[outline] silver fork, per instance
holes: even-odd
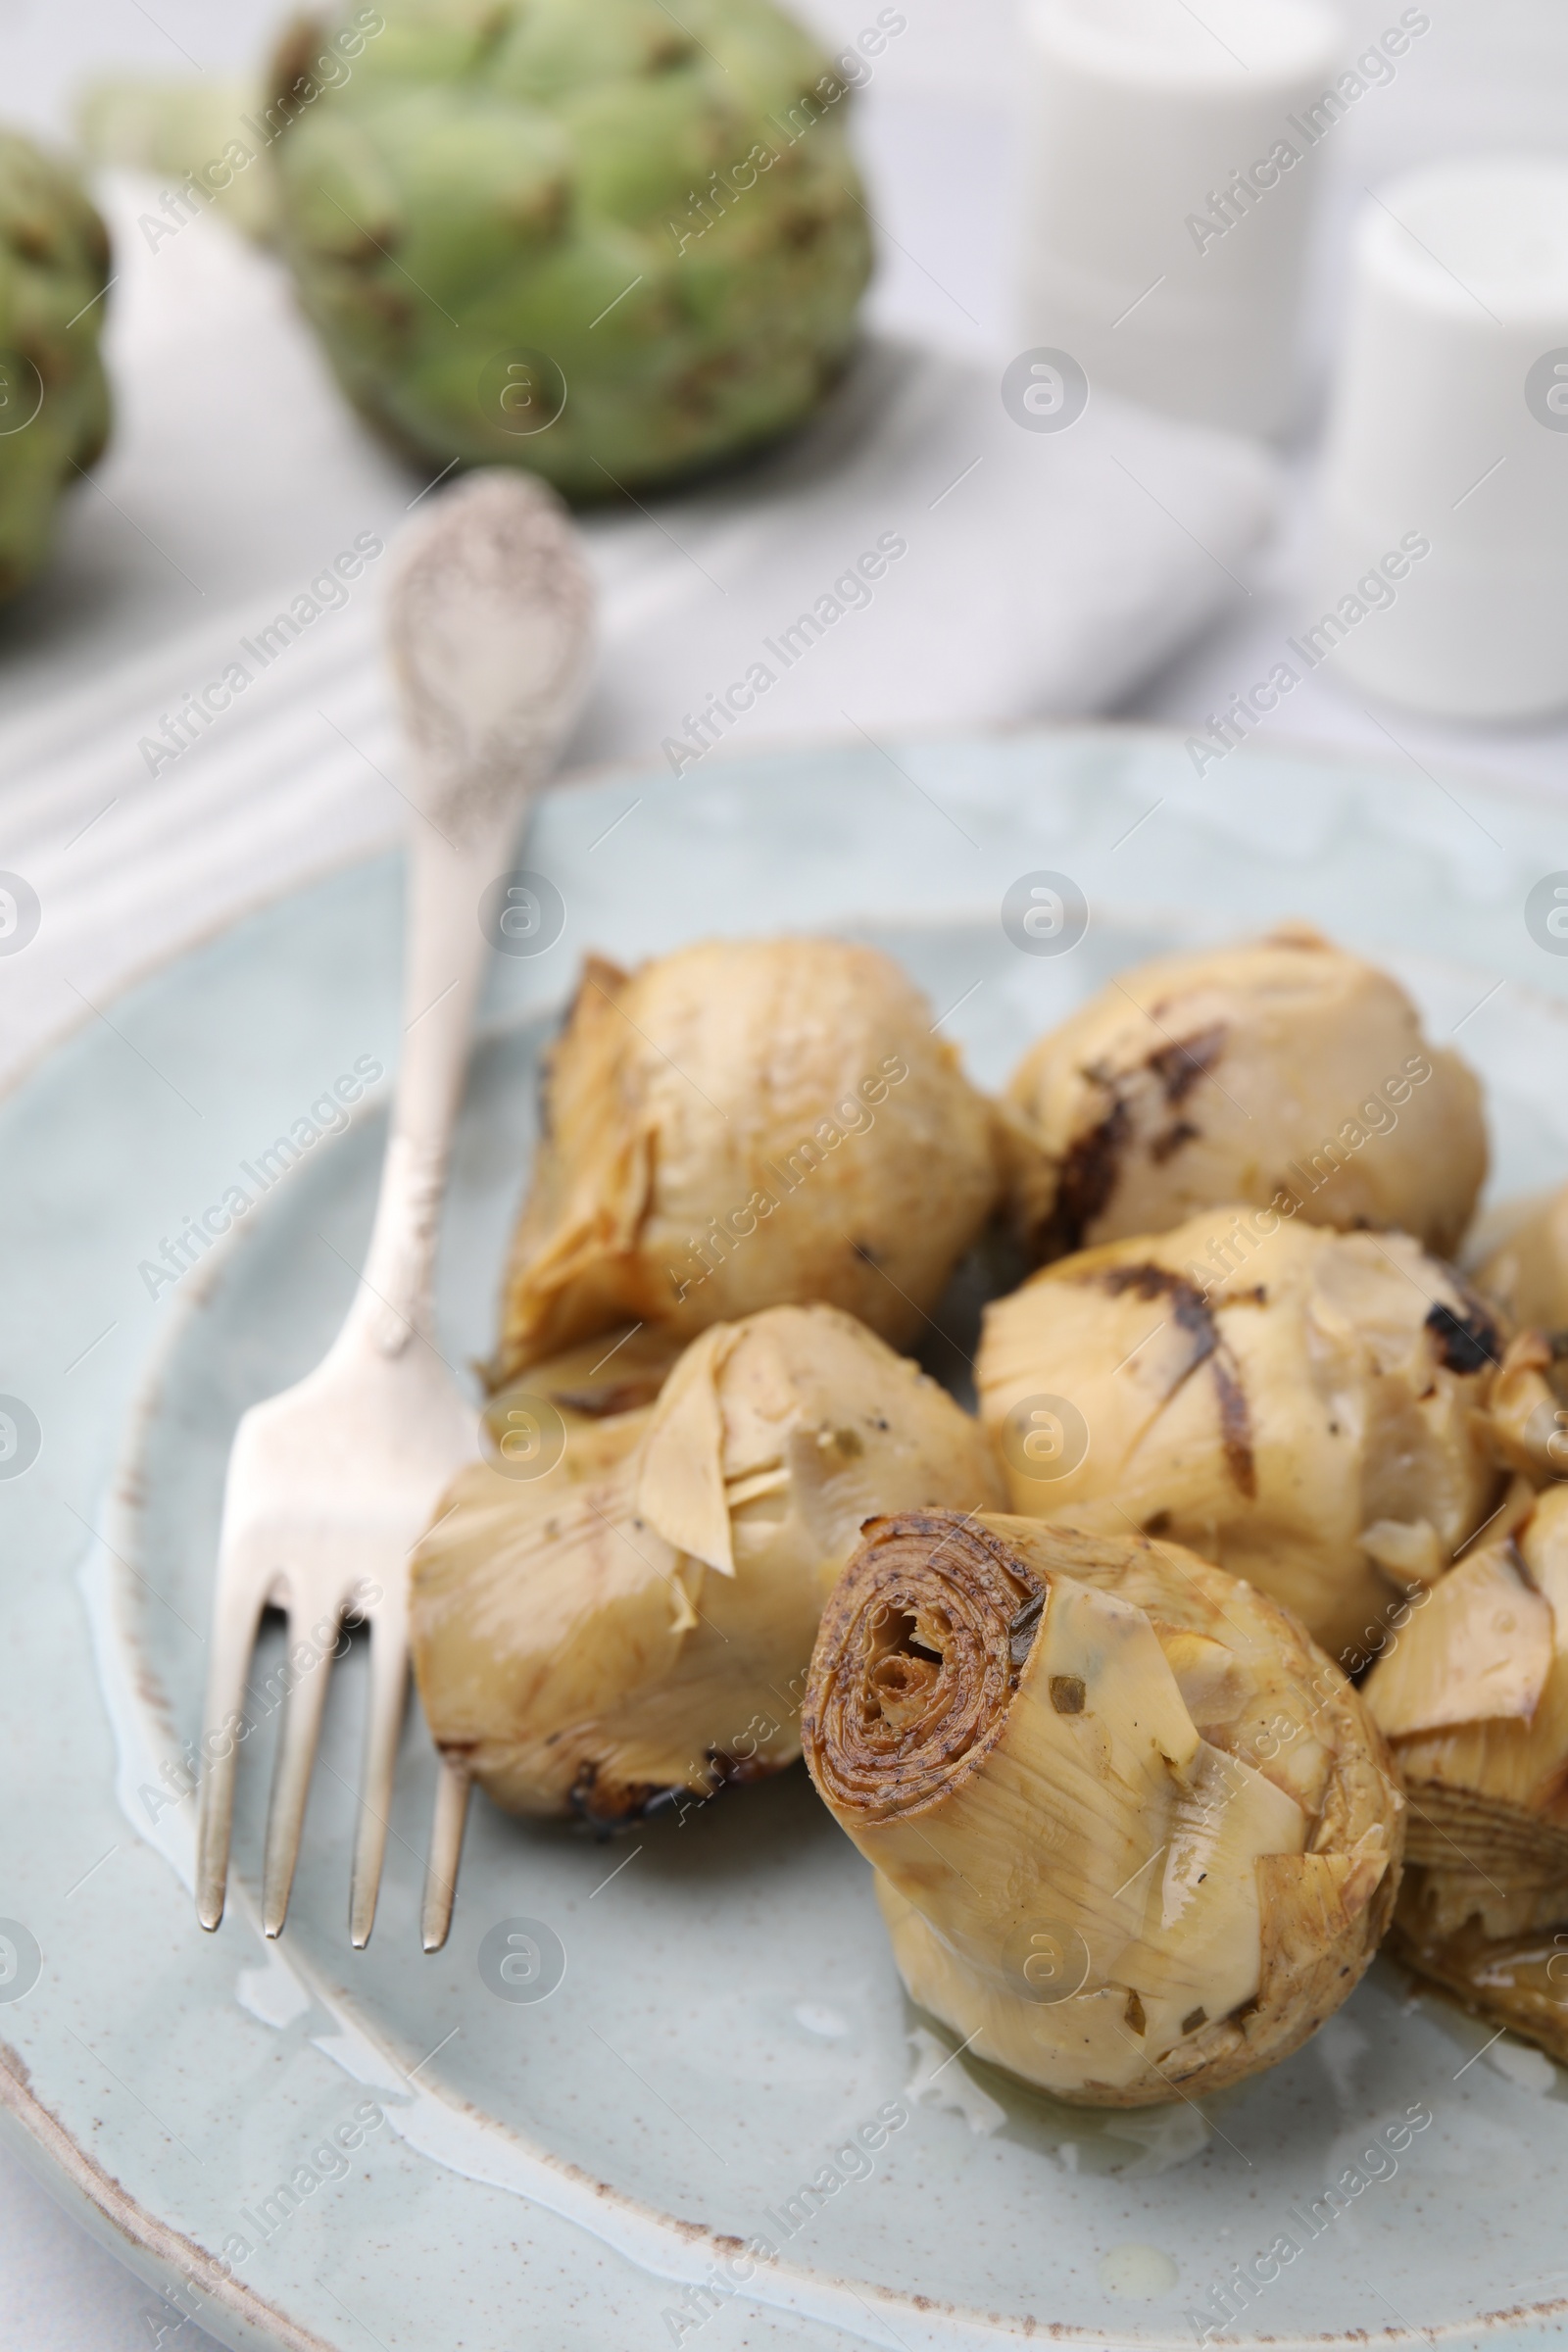
[[[509,865],[518,822],[555,760],[583,699],[591,632],[592,591],[577,538],[561,504],[530,475],[498,471],[473,474],[439,499],[397,546],[388,588],[388,639],[411,756],[403,1049],[369,1250],[354,1302],[331,1349],[307,1379],[243,1415],[227,1465],[205,1715],[197,1841],[197,1910],[206,1929],[222,1919],[247,1673],[264,1606],[286,1610],[292,1654],[308,1630],[314,1657],[287,1693],[266,1830],[263,1929],[275,1937],[284,1926],[333,1653],[345,1614],[371,1624],[369,1692],[350,1902],[351,1941],[363,1949],[373,1927],[407,1685],[409,1556],[454,1471],[477,1452],[477,1417],[434,1339],[433,1269],[440,1210],[474,1005],[488,954],[479,903]],[[445,1942],[466,1807],[466,1775],[443,1764],[428,1855],[422,1921],[427,1951]]]

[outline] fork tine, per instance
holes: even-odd
[[[267,1937],[277,1937],[285,1922],[336,1640],[336,1612],[326,1620],[335,1637],[316,1663],[288,1690],[269,1807],[264,1861],[263,1923]],[[291,1611],[290,1634],[299,1622]]]
[[[407,1687],[407,1626],[387,1614],[373,1623],[370,1646],[370,1685],[350,1903],[351,1941],[356,1950],[366,1947],[373,1928],[389,1826],[397,1752],[401,1736]]]
[[[262,1611],[262,1597],[232,1605],[220,1576],[218,1605],[215,1614],[203,1723],[202,1767],[198,1804],[196,1885],[198,1915],[204,1930],[216,1931],[223,1917],[239,1740],[230,1733],[225,1753],[221,1736],[231,1717],[242,1717],[246,1676]]]
[[[449,1933],[472,1777],[467,1764],[443,1754],[440,1758],[440,1770],[423,1894],[422,1921],[422,1946],[427,1955],[443,1948]]]

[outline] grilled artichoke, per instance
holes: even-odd
[[[846,132],[849,81],[770,0],[381,0],[380,9],[303,20],[286,35],[271,72],[283,240],[302,301],[346,393],[380,432],[428,465],[520,463],[577,499],[665,480],[768,441],[804,418],[847,361],[871,259],[867,220]]]
[[[1487,1312],[1406,1235],[1338,1234],[1260,1210],[1220,1209],[1155,1238],[1119,1242],[1057,1261],[988,1309],[977,1368],[982,1416],[999,1437],[1014,1509],[1116,1532],[1141,1528],[1189,1545],[1292,1608],[1325,1647],[1360,1666],[1377,1647],[1394,1588],[1434,1582],[1488,1512],[1499,1484],[1484,1416],[1502,1344]]]
[[[1290,1203],[1310,1224],[1404,1229],[1444,1256],[1457,1249],[1487,1170],[1487,1148],[1476,1079],[1456,1054],[1426,1046],[1414,1006],[1391,976],[1334,946],[1306,925],[1288,925],[1259,942],[1161,958],[1128,971],[1030,1049],[1005,1090],[1018,1139],[1012,1203],[1020,1240],[1037,1259],[1177,1225],[1209,1205]]]
[[[623,1318],[689,1337],[713,1322],[783,1302],[821,1299],[844,1307],[895,1344],[908,1344],[990,1211],[999,1187],[993,1109],[963,1077],[954,1049],[933,1037],[930,1005],[885,955],[826,938],[707,942],[626,973],[593,959],[548,1071],[545,1130],[506,1278],[497,1378],[511,1380],[527,1364]]]
[[[540,1384],[547,1398],[580,1401],[558,1467],[537,1478],[509,1476],[510,1465],[475,1464],[460,1475],[415,1557],[412,1618],[416,1671],[432,1738],[508,1810],[619,1823],[661,1804],[779,1770],[800,1755],[800,1695],[822,1602],[872,1511],[933,1501],[964,1509],[1000,1500],[1000,1479],[983,1434],[941,1389],[843,1312],[786,1305],[705,1333],[681,1354],[656,1402],[599,1419],[580,1411],[582,1391],[550,1369]]]
[[[16,131],[0,131],[0,601],[15,595],[41,568],[49,549],[57,505],[63,488],[98,460],[107,441],[110,416],[109,391],[98,352],[110,260],[107,229],[74,174]]]
[[[1396,1913],[1394,1948],[1408,1964],[1568,2062],[1568,1491],[1556,1486],[1537,1498],[1521,1481],[1488,1538],[1429,1592],[1417,1597],[1364,1687],[1366,1702],[1392,1744],[1409,1795],[1409,1873]]]
[[[1568,1332],[1568,1186],[1536,1206],[1485,1258],[1475,1273],[1478,1286],[1496,1301],[1515,1323],[1537,1326],[1549,1333]]]
[[[812,1657],[803,1737],[809,1771],[828,1807],[868,1861],[907,1991],[980,2054],[1069,2102],[1144,2106],[1220,2088],[1287,2056],[1344,2000],[1373,1957],[1399,1875],[1400,1805],[1381,1740],[1353,1690],[1284,1610],[1176,1546],[996,1515],[907,1514],[876,1521],[829,1601]]]

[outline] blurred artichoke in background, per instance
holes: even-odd
[[[261,159],[254,117],[263,105],[260,88],[248,80],[197,77],[153,79],[128,75],[112,75],[91,80],[78,93],[74,111],[77,136],[84,154],[95,165],[138,170],[175,183],[195,181],[191,211],[211,200],[247,236],[266,242],[275,226],[275,188],[272,174]]]
[[[383,435],[420,461],[523,464],[577,499],[663,480],[768,441],[804,418],[846,363],[871,260],[867,221],[846,137],[849,86],[809,38],[767,0],[690,0],[677,14],[651,0],[386,0],[384,28],[363,35],[349,68],[337,19],[300,20],[285,36],[271,72],[272,115],[289,122],[277,144],[283,244],[303,301],[347,394]]]
[[[0,600],[14,596],[41,566],[48,553],[57,501],[68,481],[98,459],[108,439],[110,397],[98,348],[109,270],[109,241],[103,221],[70,170],[18,132],[0,130]]]

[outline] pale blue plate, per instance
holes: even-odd
[[[216,1526],[226,1448],[238,1412],[312,1364],[343,1312],[364,1244],[380,1143],[380,1102],[318,1143],[179,1284],[150,1297],[139,1265],[228,1190],[361,1057],[397,1058],[398,868],[384,859],[303,890],[141,984],[0,1103],[0,1387],[37,1416],[42,1453],[23,1475],[1,1477],[0,2107],[18,2146],[164,2296],[226,2343],[398,2352],[617,2352],[701,2341],[705,2352],[810,2352],[849,2341],[925,2352],[1048,2336],[1087,2346],[1419,2339],[1521,2348],[1560,2341],[1568,2283],[1568,2110],[1555,2070],[1378,1971],[1306,2051],[1209,2110],[1107,2128],[954,2060],[917,2104],[906,2087],[945,2056],[901,1995],[861,1865],[797,1773],[611,1845],[475,1810],[450,1946],[423,1959],[416,1915],[432,1777],[421,1727],[409,1723],[380,1924],[368,1954],[349,1950],[345,1903],[363,1657],[341,1667],[288,1936],[265,1950],[253,1911],[267,1734],[246,1756],[230,1914],[216,1938],[198,1931],[187,1891],[192,1813],[174,1760],[197,1726]],[[1121,964],[1177,940],[1222,937],[1297,913],[1388,959],[1486,1075],[1499,1190],[1529,1190],[1568,1172],[1568,964],[1526,929],[1530,889],[1568,864],[1568,811],[1307,757],[1235,755],[1201,786],[1176,738],[1099,728],[987,741],[824,750],[598,782],[549,800],[526,852],[564,895],[567,927],[547,956],[497,964],[445,1229],[441,1312],[455,1356],[488,1348],[499,1256],[527,1167],[537,1048],[589,947],[627,960],[708,932],[834,926],[882,940],[908,962],[983,1081],[999,1080],[1027,1040]],[[1092,906],[1088,937],[1062,956],[1020,953],[999,916],[1008,885],[1042,869],[1069,874]],[[545,2001],[499,1999],[477,1965],[486,1932],[525,1917],[559,1936],[566,1973]],[[872,2158],[832,2155],[881,2111],[906,2114]],[[778,2258],[738,2278],[715,2267],[757,2235]],[[1251,2295],[1214,2302],[1250,2267]]]

